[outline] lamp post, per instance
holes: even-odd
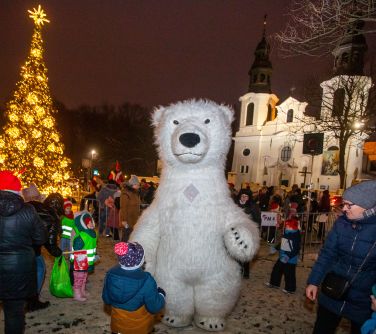
[[[90,179],[94,178],[93,177],[93,171],[94,169],[93,162],[96,155],[96,151],[94,150],[95,149],[91,150],[91,165],[90,163],[91,168],[90,173]]]

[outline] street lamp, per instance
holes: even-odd
[[[93,150],[91,152],[91,160],[93,161],[94,158],[96,154],[96,152],[97,151]]]

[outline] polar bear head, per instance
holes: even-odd
[[[225,161],[228,150],[231,143],[231,124],[233,120],[233,111],[224,105],[220,105],[208,100],[203,100],[189,100],[176,103],[166,107],[160,107],[154,111],[152,119],[155,130],[155,137],[159,152],[160,159],[168,166],[181,166],[193,164],[204,166],[223,166]]]

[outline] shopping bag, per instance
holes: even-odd
[[[61,257],[56,257],[54,263],[50,278],[50,293],[56,297],[67,298],[73,298],[73,292],[70,280],[69,269],[64,256],[59,256]]]
[[[74,254],[74,270],[77,271],[84,271],[88,270],[88,262],[87,251],[85,250],[81,251],[75,251]]]

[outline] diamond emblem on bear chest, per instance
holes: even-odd
[[[190,184],[183,192],[186,198],[191,202],[193,202],[195,198],[196,198],[199,193],[198,189],[192,184]]]

